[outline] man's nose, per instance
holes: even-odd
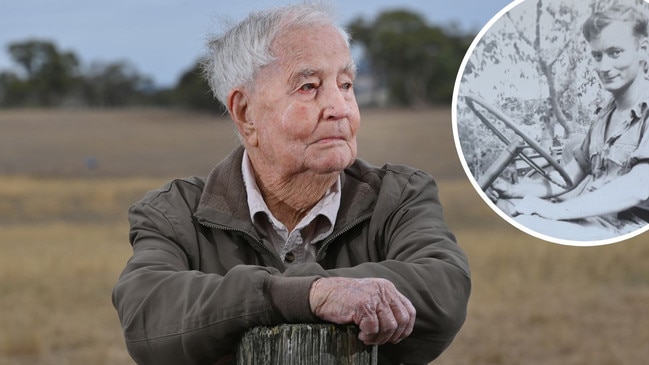
[[[323,109],[324,119],[329,120],[329,119],[336,120],[344,118],[348,116],[350,108],[349,107],[350,100],[348,100],[351,96],[352,90],[346,90],[342,89],[337,85],[333,85],[323,88],[325,89],[321,96],[321,106]]]
[[[605,72],[603,73],[610,71],[612,68],[612,61],[611,57],[603,56],[596,66],[596,70],[599,72]]]

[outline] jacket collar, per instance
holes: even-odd
[[[208,174],[195,216],[198,219],[225,229],[231,229],[244,232],[255,238],[259,238],[250,219],[248,203],[241,168],[244,150],[243,146],[238,146]],[[374,175],[368,173],[370,166],[358,159],[351,167],[345,170],[341,175],[342,197],[334,231],[353,223],[359,217],[371,213],[378,194],[379,184],[366,181],[366,175]]]

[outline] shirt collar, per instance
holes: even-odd
[[[297,225],[295,229],[302,229],[318,216],[321,215],[327,218],[332,228],[335,223],[340,205],[341,195],[341,180],[339,176],[336,182]],[[251,163],[245,149],[242,161],[242,171],[243,179],[247,195],[247,199],[251,221],[254,223],[256,214],[261,212],[267,214],[273,222],[278,223],[277,219],[275,218],[265,202],[257,184],[253,173]]]
[[[647,111],[649,107],[647,100],[649,100],[649,90],[644,92],[642,96],[638,101],[630,110],[628,116],[629,120],[631,121],[642,118]],[[612,97],[607,105],[604,109],[605,113],[602,115],[607,115],[615,109],[617,108],[616,102]]]
[[[630,115],[632,119],[637,119],[642,118],[647,109],[647,101],[646,97],[643,97],[631,110],[631,115]]]

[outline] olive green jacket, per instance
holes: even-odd
[[[269,243],[262,240],[251,223],[241,171],[243,148],[239,148],[214,168],[208,178],[192,178],[173,181],[159,190],[152,191],[129,209],[130,233],[133,254],[113,291],[113,303],[119,315],[129,353],[138,364],[211,364],[236,350],[236,343],[246,329],[260,325],[319,322],[310,309],[308,297],[311,283],[319,277],[338,276],[359,278],[374,277],[388,279],[412,302],[417,311],[414,332],[397,345],[390,344],[379,347],[381,363],[426,363],[437,357],[450,343],[465,320],[471,283],[467,259],[444,222],[435,182],[426,173],[404,166],[388,165],[378,168],[358,160],[341,175],[342,192],[341,203],[333,234],[320,244],[316,257],[317,263],[285,265]]]

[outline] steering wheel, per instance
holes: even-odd
[[[483,190],[490,186],[493,182],[516,156],[520,156],[527,164],[544,178],[553,183],[565,189],[569,189],[573,187],[573,183],[570,177],[563,167],[547,152],[513,123],[511,119],[479,97],[474,95],[470,95],[464,97],[469,107],[485,126],[490,130],[503,142],[509,146],[498,159],[487,171],[479,183]],[[477,104],[501,121],[512,130],[520,137],[511,141],[503,134],[485,117],[483,113],[476,108],[475,104]],[[548,173],[528,156],[523,151],[524,144],[530,147],[546,160],[559,174],[562,180]]]

